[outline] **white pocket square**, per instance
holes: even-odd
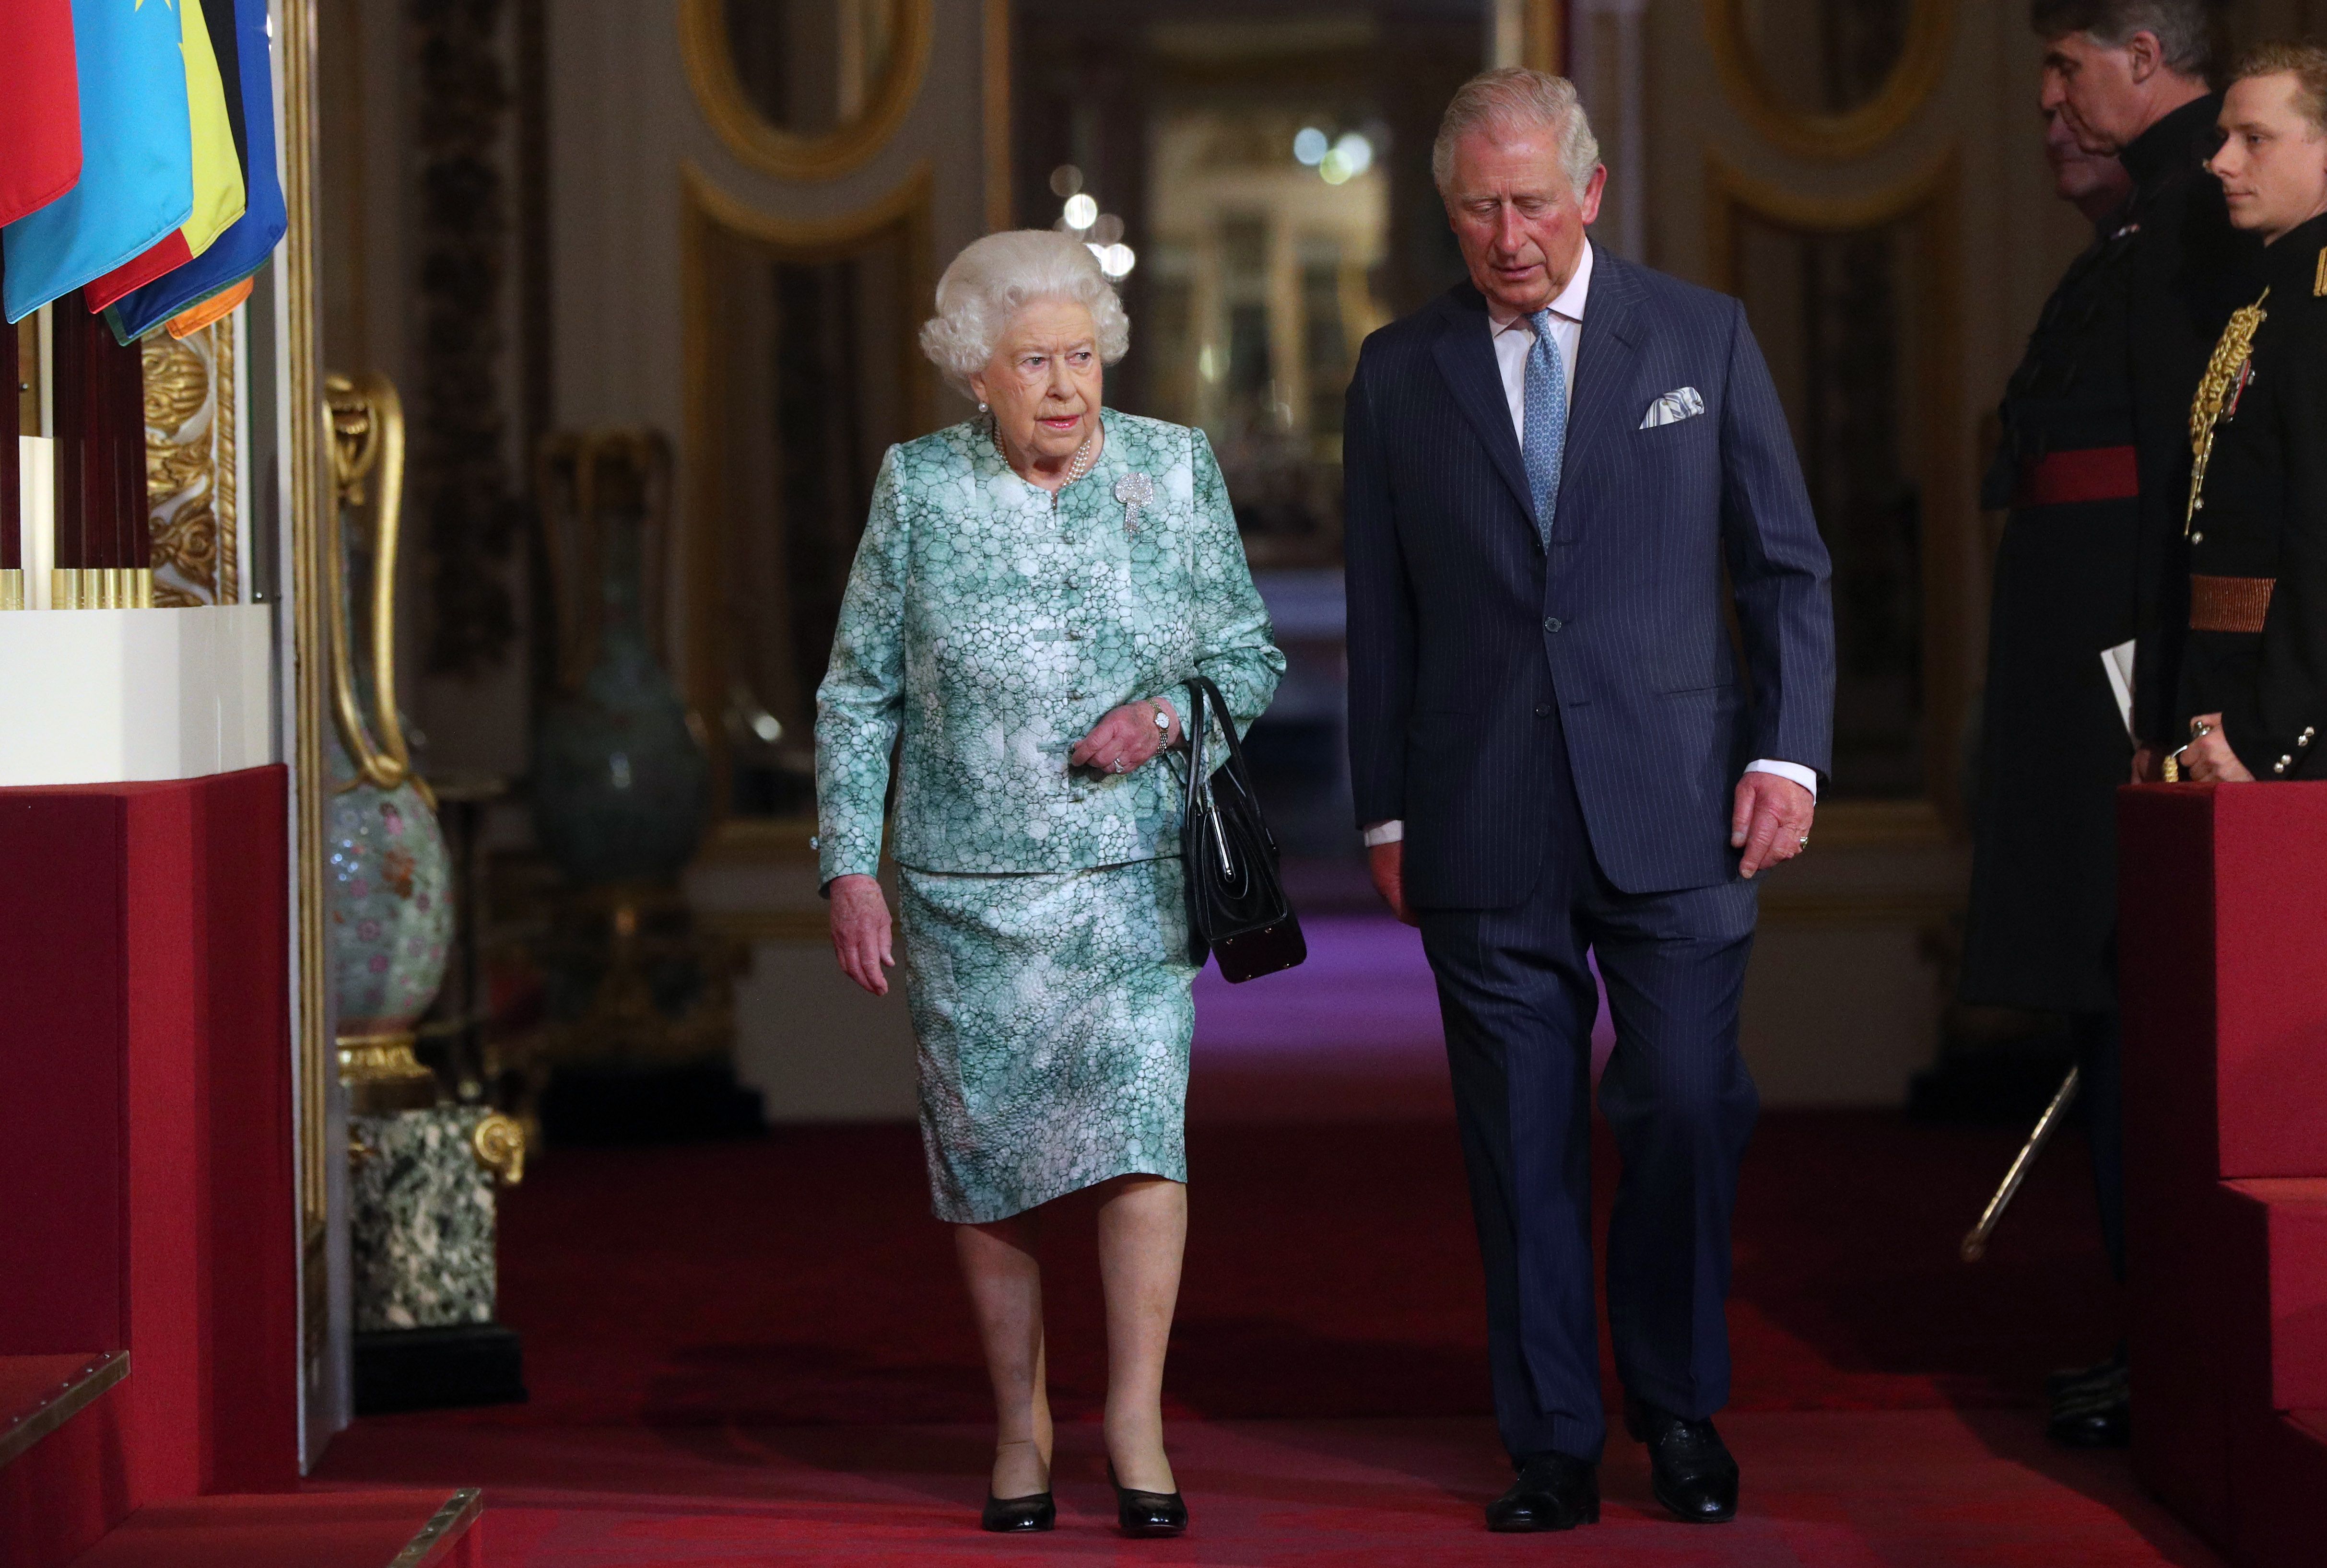
[[[1703,414],[1706,409],[1701,396],[1694,387],[1685,387],[1661,396],[1651,406],[1638,428],[1645,429],[1671,424]]]

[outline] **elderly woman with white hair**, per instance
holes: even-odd
[[[977,240],[946,269],[921,343],[951,383],[977,400],[978,417],[892,449],[883,460],[818,700],[819,858],[840,966],[868,993],[887,994],[891,916],[876,876],[895,754],[890,845],[897,867],[910,1011],[918,1041],[921,1122],[936,1217],[952,1223],[998,1406],[997,1448],[982,1524],[990,1530],[1044,1530],[1054,1522],[1038,1244],[1043,1205],[1095,1189],[1110,1361],[1103,1428],[1122,1528],[1129,1535],[1178,1535],[1188,1518],[1163,1446],[1160,1388],[1186,1229],[1183,1102],[1192,1022],[1190,950],[1178,836],[1183,784],[1162,757],[1181,745],[1188,681],[1209,677],[1240,726],[1263,711],[1285,666],[1245,560],[1220,469],[1201,432],[1102,408],[1103,369],[1128,348],[1127,316],[1086,246],[1060,232],[1015,230]]]

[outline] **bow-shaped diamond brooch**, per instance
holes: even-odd
[[[1127,535],[1135,535],[1140,509],[1153,503],[1155,487],[1152,478],[1145,472],[1129,472],[1119,478],[1114,490],[1114,497],[1125,506],[1125,527]]]

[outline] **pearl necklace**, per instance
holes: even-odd
[[[1095,425],[1092,432],[1079,447],[1069,462],[1064,481],[1059,488],[1063,489],[1085,477],[1095,461],[1094,446],[1102,427]],[[1011,466],[1008,452],[1000,432],[997,419],[989,424],[989,431],[995,449],[1005,466]],[[1055,508],[1058,491],[1053,490],[1052,495]]]

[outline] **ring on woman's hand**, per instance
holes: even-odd
[[[1126,765],[1124,758],[1119,755],[1115,760],[1113,765],[1114,771],[1120,773],[1126,770]]]
[[[1799,839],[1799,850],[1805,850],[1808,847],[1809,841],[1808,837],[1805,835]]]

